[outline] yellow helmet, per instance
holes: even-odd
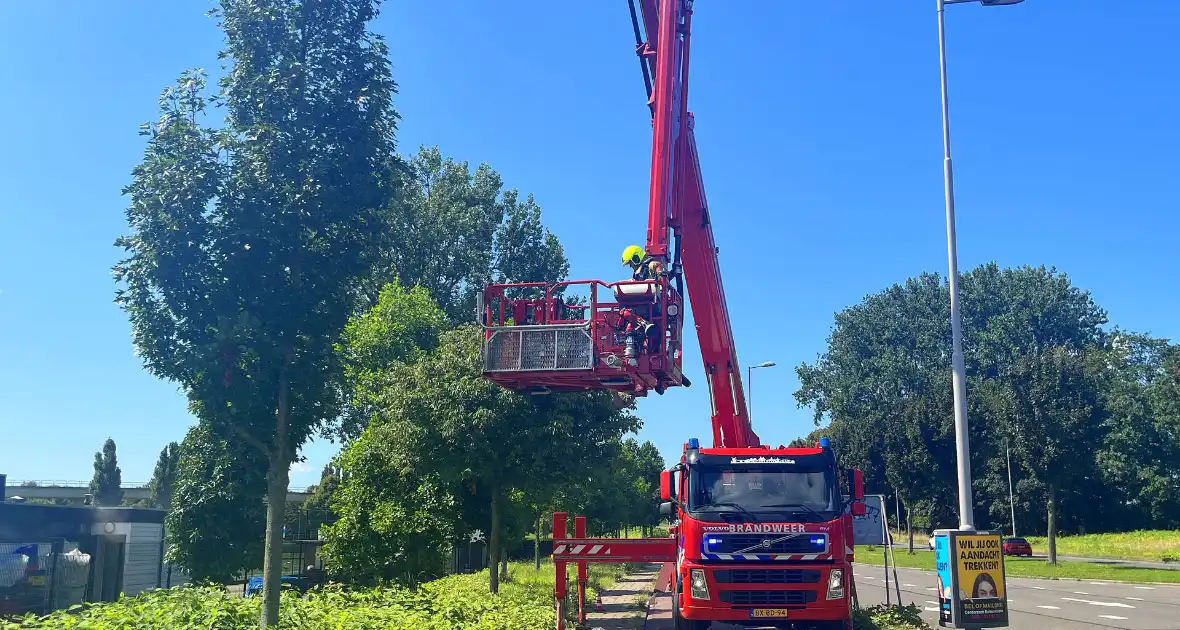
[[[646,255],[644,249],[637,245],[630,245],[622,252],[622,263],[625,265],[638,265]]]

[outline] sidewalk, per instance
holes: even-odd
[[[647,612],[646,607],[662,565],[652,563],[642,570],[625,576],[609,590],[601,593],[601,608],[596,612],[592,603],[587,616],[587,627],[596,630],[643,630]]]

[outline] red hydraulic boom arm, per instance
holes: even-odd
[[[631,0],[633,25],[652,112],[653,140],[646,252],[670,269],[672,277],[686,282],[710,395],[714,447],[739,448],[761,445],[749,419],[734,340],[695,139],[693,114],[687,109],[692,0],[638,0],[647,41],[643,41],[634,4]]]
[[[693,314],[709,392],[714,446],[729,448],[759,447],[760,443],[750,424],[695,139],[693,115],[687,109],[692,0],[629,0],[632,23],[653,126],[646,252],[666,273],[643,279],[628,279],[611,283],[595,280],[490,284],[480,297],[477,318],[484,330],[483,356],[485,376],[506,388],[530,394],[608,389],[643,397],[652,389],[659,395],[671,387],[691,385],[682,370],[684,296],[686,288]],[[585,301],[567,300],[565,291],[576,286],[590,293]]]

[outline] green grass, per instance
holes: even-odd
[[[1005,557],[1006,576],[1054,579],[1110,580],[1142,583],[1153,582],[1180,583],[1180,571],[1161,569],[1146,569],[1085,562],[1061,561],[1055,566],[1051,566],[1043,559]],[[894,555],[898,568],[913,568],[933,571],[935,567],[934,553],[927,550],[917,551],[911,557],[902,550],[895,550]],[[879,566],[883,565],[882,549],[870,548],[863,551],[857,550],[857,562]]]
[[[1180,530],[1155,530],[1105,534],[1095,534],[1071,536],[1057,536],[1057,554],[1099,558],[1112,558],[1153,561],[1180,562]],[[1026,537],[1037,553],[1047,552],[1047,537]]]

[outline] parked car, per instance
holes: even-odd
[[[1018,537],[1005,538],[1002,544],[1002,551],[1004,555],[1032,557],[1032,552],[1031,546],[1026,539]]]

